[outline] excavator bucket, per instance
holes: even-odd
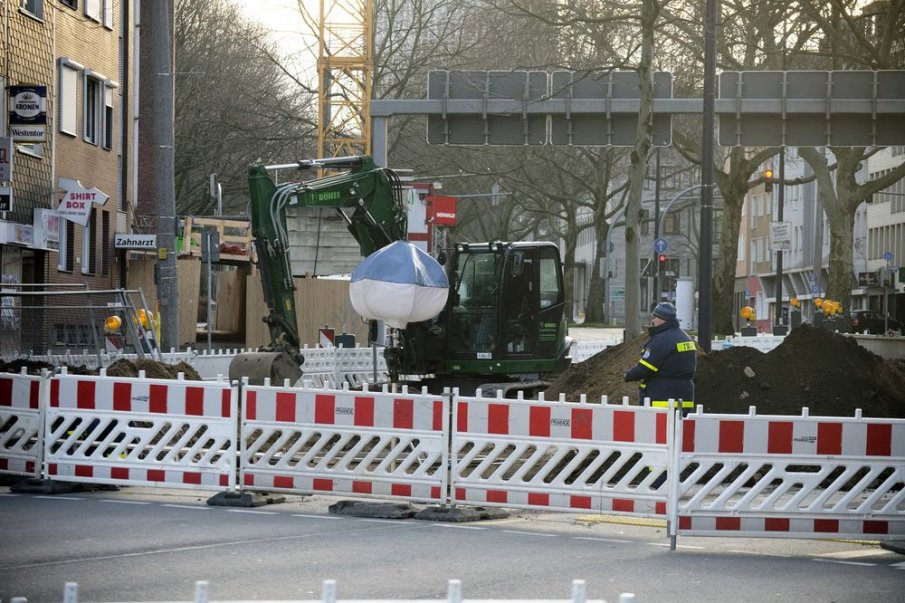
[[[230,381],[240,380],[244,377],[248,377],[249,384],[256,385],[263,385],[265,379],[269,379],[272,385],[282,385],[287,378],[292,386],[302,377],[302,371],[291,355],[283,352],[245,352],[237,355],[230,364],[229,371],[229,377]]]

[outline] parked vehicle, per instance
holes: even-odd
[[[852,318],[852,333],[884,334],[891,331],[898,335],[905,333],[905,328],[901,322],[891,317],[885,319],[883,314],[879,312],[868,310],[853,311]]]

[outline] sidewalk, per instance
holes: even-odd
[[[578,327],[570,327],[568,334],[576,341],[583,342],[602,341],[616,338],[619,342],[623,341],[624,329],[620,328],[600,328]]]

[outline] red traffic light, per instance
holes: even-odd
[[[668,259],[666,254],[659,254],[658,256],[658,260],[660,264],[662,264],[666,263],[667,259]]]

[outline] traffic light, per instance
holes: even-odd
[[[763,174],[765,182],[765,192],[771,193],[773,189],[773,184],[774,172],[770,167],[764,170]]]
[[[666,268],[666,265],[668,258],[666,254],[662,253],[658,255],[658,266],[661,272]]]

